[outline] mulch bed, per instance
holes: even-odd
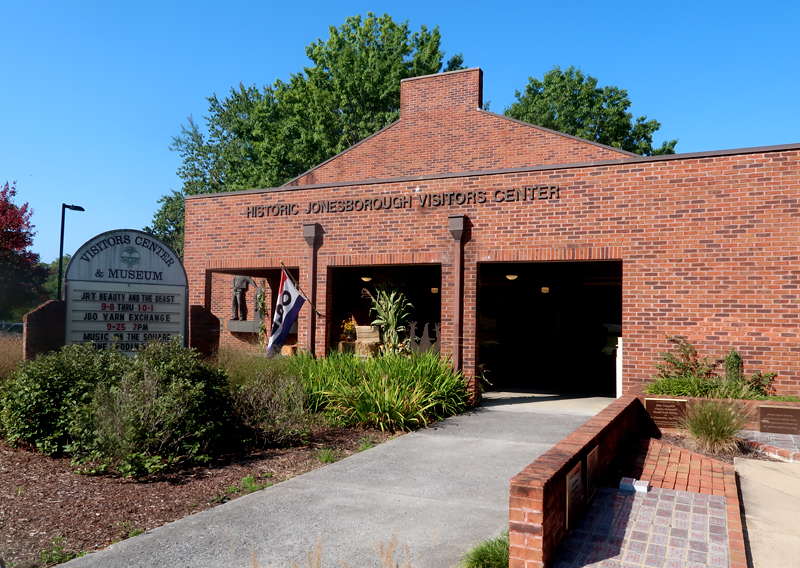
[[[691,451],[729,464],[733,464],[736,457],[766,461],[781,461],[763,452],[756,450],[745,445],[740,446],[739,452],[728,454],[711,454],[703,452],[692,443],[690,438],[684,434],[676,432],[662,432],[660,440],[665,443],[682,448],[687,449]]]
[[[310,445],[294,448],[261,450],[246,455],[230,456],[206,467],[198,467],[137,480],[108,476],[91,476],[75,473],[69,459],[53,459],[39,453],[11,447],[0,440],[0,557],[9,566],[28,568],[49,565],[40,561],[42,551],[53,549],[53,539],[62,537],[65,550],[74,552],[100,549],[129,536],[132,532],[149,530],[245,494],[245,491],[231,492],[229,488],[242,488],[242,479],[252,475],[260,484],[280,482],[323,466],[318,457],[319,448],[337,449],[339,458],[355,454],[365,438],[377,445],[393,436],[376,430],[322,428],[314,432]]]

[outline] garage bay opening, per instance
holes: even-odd
[[[492,390],[521,391],[556,391],[614,396],[615,390],[617,340],[622,332],[622,261],[553,261],[517,263],[483,263],[479,265],[478,304],[478,359]]]

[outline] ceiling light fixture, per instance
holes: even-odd
[[[439,293],[439,288],[436,287],[432,287],[431,289],[431,293],[435,294]]]
[[[368,276],[363,276],[362,275],[361,280],[365,282],[370,282],[372,279],[372,277]]]
[[[504,277],[510,281],[516,280],[518,277],[518,275],[514,274],[508,274]]]
[[[550,292],[550,288],[548,287],[542,287],[541,289],[541,293],[546,294]]]

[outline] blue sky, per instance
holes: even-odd
[[[340,26],[350,14],[388,13],[397,21],[408,20],[413,31],[423,24],[440,27],[447,57],[462,51],[467,65],[484,70],[484,98],[495,112],[502,112],[531,76],[540,77],[554,65],[576,65],[606,84],[628,89],[635,117],[644,114],[663,123],[654,141],[679,138],[679,153],[800,142],[800,2],[538,2],[534,0],[515,2],[207,2],[42,2],[34,1],[0,3],[3,39],[0,58],[0,182],[17,180],[17,203],[30,202],[37,233],[33,249],[47,262],[57,259],[61,202],[80,204],[87,212],[67,212],[65,252],[71,252],[99,232],[120,228],[140,229],[151,222],[159,197],[182,185],[175,174],[181,159],[167,148],[189,114],[200,120],[207,112],[206,96],[227,93],[232,85],[271,84],[308,64],[303,48],[315,39],[328,37],[328,26]]]

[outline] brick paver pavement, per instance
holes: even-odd
[[[580,523],[570,536],[555,566],[562,568],[592,567],[613,568],[649,567],[660,568],[683,568],[716,567],[747,568],[738,494],[733,466],[654,439],[643,439],[624,475],[648,481],[652,486],[648,494],[601,487]]]
[[[741,435],[747,442],[750,447],[766,453],[785,461],[796,462],[800,462],[800,435],[765,433],[754,431],[742,431]]]
[[[579,524],[570,536],[554,568],[596,567],[601,568],[629,568],[638,567],[671,568],[729,567],[729,555],[725,498],[720,496],[656,488],[647,493],[601,488]]]

